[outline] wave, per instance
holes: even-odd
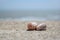
[[[35,20],[42,21],[46,20],[46,18],[42,18],[36,17],[24,17],[20,18],[22,21],[30,21]]]
[[[50,17],[52,16],[47,16],[49,17],[27,17],[15,18],[0,18],[0,21],[4,21],[2,20],[9,21],[13,20],[16,21],[34,21],[32,20],[37,21],[41,21],[52,20],[60,20],[60,17],[56,16]]]
[[[32,20],[37,21],[42,21],[46,20],[46,18],[42,18],[36,17],[22,17],[20,18],[0,18],[0,20],[4,20],[8,21],[12,20],[19,21],[34,21]]]

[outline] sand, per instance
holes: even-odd
[[[42,31],[27,31],[27,23],[31,21],[0,21],[0,40],[60,40],[60,21],[36,21],[34,22],[41,23],[46,23],[47,27],[46,30]]]

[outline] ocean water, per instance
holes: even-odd
[[[0,11],[0,20],[19,20],[24,21],[37,20],[43,21],[48,20],[60,20],[60,10],[17,10],[19,11],[13,10],[15,11]]]

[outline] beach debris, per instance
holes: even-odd
[[[46,30],[46,24],[44,23],[40,23],[42,24],[37,25],[36,30]]]
[[[37,23],[35,22],[29,22],[27,25],[28,30],[35,30],[37,26]]]

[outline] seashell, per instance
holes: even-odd
[[[40,23],[42,24],[37,25],[36,30],[45,30],[46,28],[46,24],[44,23]]]
[[[28,23],[27,27],[29,30],[33,30],[36,29],[37,23],[35,22],[32,22]]]

